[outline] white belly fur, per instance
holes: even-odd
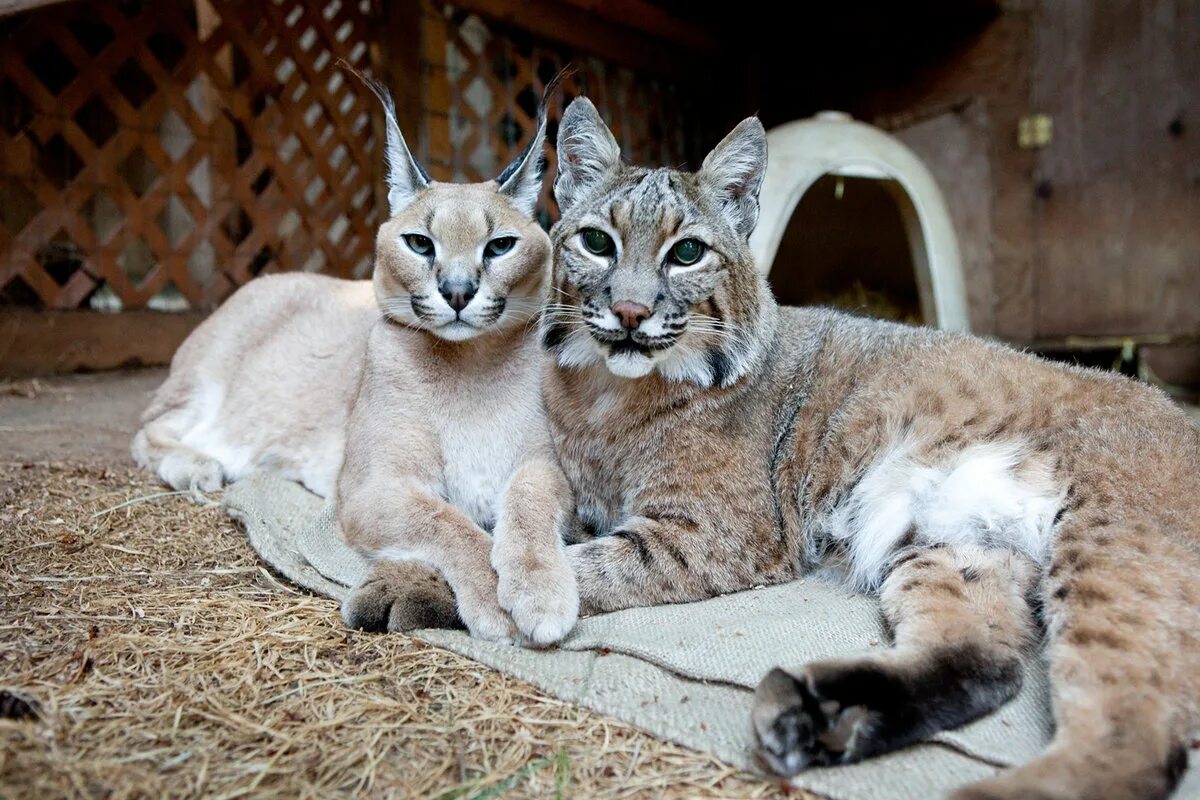
[[[520,438],[507,435],[514,427],[509,420],[485,419],[460,420],[456,429],[443,431],[443,450],[445,461],[443,476],[443,493],[448,502],[462,510],[483,528],[490,530],[498,514],[501,496],[519,461],[524,445]]]
[[[829,513],[820,526],[826,535],[844,544],[850,556],[850,579],[859,590],[877,589],[891,554],[911,530],[917,544],[978,545],[1014,548],[1042,564],[1048,556],[1054,519],[1063,499],[1063,489],[1055,485],[1048,466],[1030,463],[1028,448],[1021,442],[980,443],[967,447],[940,464],[929,466],[913,459],[913,442],[899,441],[886,451],[867,471],[852,492]]]

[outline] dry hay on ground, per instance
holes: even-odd
[[[0,797],[250,796],[327,797],[332,795],[478,797],[779,797],[781,790],[693,752],[659,741],[631,727],[544,696],[527,684],[404,636],[360,634],[343,630],[334,603],[282,584],[262,568],[239,530],[214,506],[199,508],[178,495],[119,505],[164,489],[131,469],[46,464],[0,466],[0,687],[34,701],[41,719],[0,720]]]

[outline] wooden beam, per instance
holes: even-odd
[[[168,313],[149,311],[127,311],[115,315],[89,311],[60,311],[46,312],[6,310],[0,313],[0,377],[19,377],[46,374],[168,364],[178,346],[206,316],[200,312]]]
[[[563,0],[564,4],[577,7],[608,22],[640,31],[663,41],[698,51],[714,51],[719,45],[717,37],[708,29],[642,0]]]
[[[6,16],[62,2],[64,0],[0,0],[0,17]]]
[[[714,53],[677,38],[667,40],[639,28],[637,19],[618,24],[574,3],[551,0],[531,0],[524,2],[509,0],[454,0],[455,7],[476,13],[497,22],[567,46],[582,53],[594,55],[631,67],[670,77],[695,79],[700,75],[712,72],[708,60]]]
[[[387,1],[377,0],[376,7],[379,20],[379,59],[374,63],[381,73],[381,78],[391,91],[396,105],[397,120],[413,155],[420,155],[422,145],[420,138],[422,125],[421,34],[421,3],[417,0]]]

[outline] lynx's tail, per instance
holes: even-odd
[[[1056,725],[1054,739],[1044,754],[1029,764],[959,792],[958,800],[1014,800],[1018,798],[1105,798],[1109,800],[1151,800],[1170,797],[1187,766],[1190,729],[1196,713],[1197,679],[1200,663],[1195,632],[1200,629],[1200,593],[1193,581],[1200,567],[1196,553],[1146,522],[1110,519],[1111,510],[1097,505],[1074,510],[1064,523],[1042,586]]]

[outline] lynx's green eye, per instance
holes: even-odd
[[[428,237],[420,234],[405,234],[403,238],[410,250],[419,255],[423,256],[427,256],[433,253],[434,248],[432,240]]]
[[[581,237],[585,248],[592,254],[604,256],[612,255],[615,251],[614,243],[611,237],[603,231],[593,228],[586,228],[581,233]]]
[[[516,242],[516,237],[508,236],[504,237],[499,237],[491,240],[485,245],[484,253],[488,258],[499,256],[511,251]]]
[[[680,241],[673,246],[668,254],[671,262],[678,265],[687,266],[694,264],[705,254],[706,246],[697,239],[689,238]]]

